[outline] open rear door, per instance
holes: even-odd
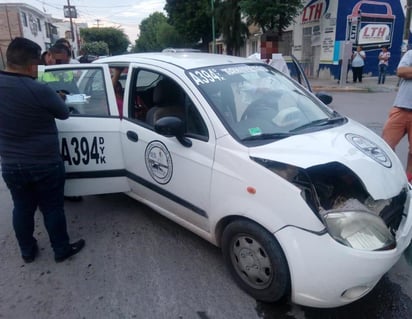
[[[80,64],[47,66],[39,75],[39,80],[50,86],[56,91],[63,90],[69,93],[66,102],[72,112],[69,119],[63,121],[57,120],[61,154],[65,164],[66,172],[65,196],[76,196],[107,193],[124,192],[130,191],[129,184],[126,177],[120,133],[120,119],[110,75],[108,65]]]

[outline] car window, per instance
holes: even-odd
[[[138,69],[133,71],[131,80],[133,91],[130,95],[131,97],[129,113],[131,118],[141,122],[146,126],[153,129],[156,121],[165,116],[173,116],[181,118],[184,122],[186,136],[203,140],[208,140],[208,134],[207,128],[201,116],[193,102],[178,83],[169,77],[159,73],[151,71]]]
[[[91,69],[66,70],[62,69],[56,70],[47,70],[39,75],[38,80],[46,84],[57,92],[62,91],[66,94],[66,102],[73,116],[109,116],[109,108],[105,83],[102,69],[90,68]]]

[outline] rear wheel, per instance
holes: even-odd
[[[287,262],[281,247],[272,234],[262,227],[250,221],[244,220],[238,220],[228,225],[223,232],[222,241],[222,249],[225,262],[238,285],[255,299],[268,302],[273,302],[278,301],[287,295],[290,289],[290,277]]]

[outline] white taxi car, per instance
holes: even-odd
[[[58,122],[62,154],[67,170],[66,196],[123,192],[140,201],[222,249],[225,262],[237,283],[254,298],[272,303],[288,295],[294,303],[315,307],[332,307],[347,304],[366,295],[398,260],[411,241],[412,234],[411,189],[400,161],[384,141],[370,130],[350,119],[338,114],[289,77],[261,62],[238,57],[200,53],[163,52],[125,55],[100,59],[91,64],[46,66],[50,86],[73,93],[68,100],[73,115],[67,120]],[[123,103],[117,106],[109,69],[116,67],[123,70]]]

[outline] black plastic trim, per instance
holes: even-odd
[[[140,177],[128,171],[123,169],[117,170],[94,171],[82,172],[72,172],[66,173],[66,179],[77,179],[98,178],[102,178],[121,177],[126,176],[126,177],[143,186],[150,189],[155,192],[189,209],[199,215],[203,217],[208,218],[206,211],[194,205],[180,197],[164,189],[159,186]]]

